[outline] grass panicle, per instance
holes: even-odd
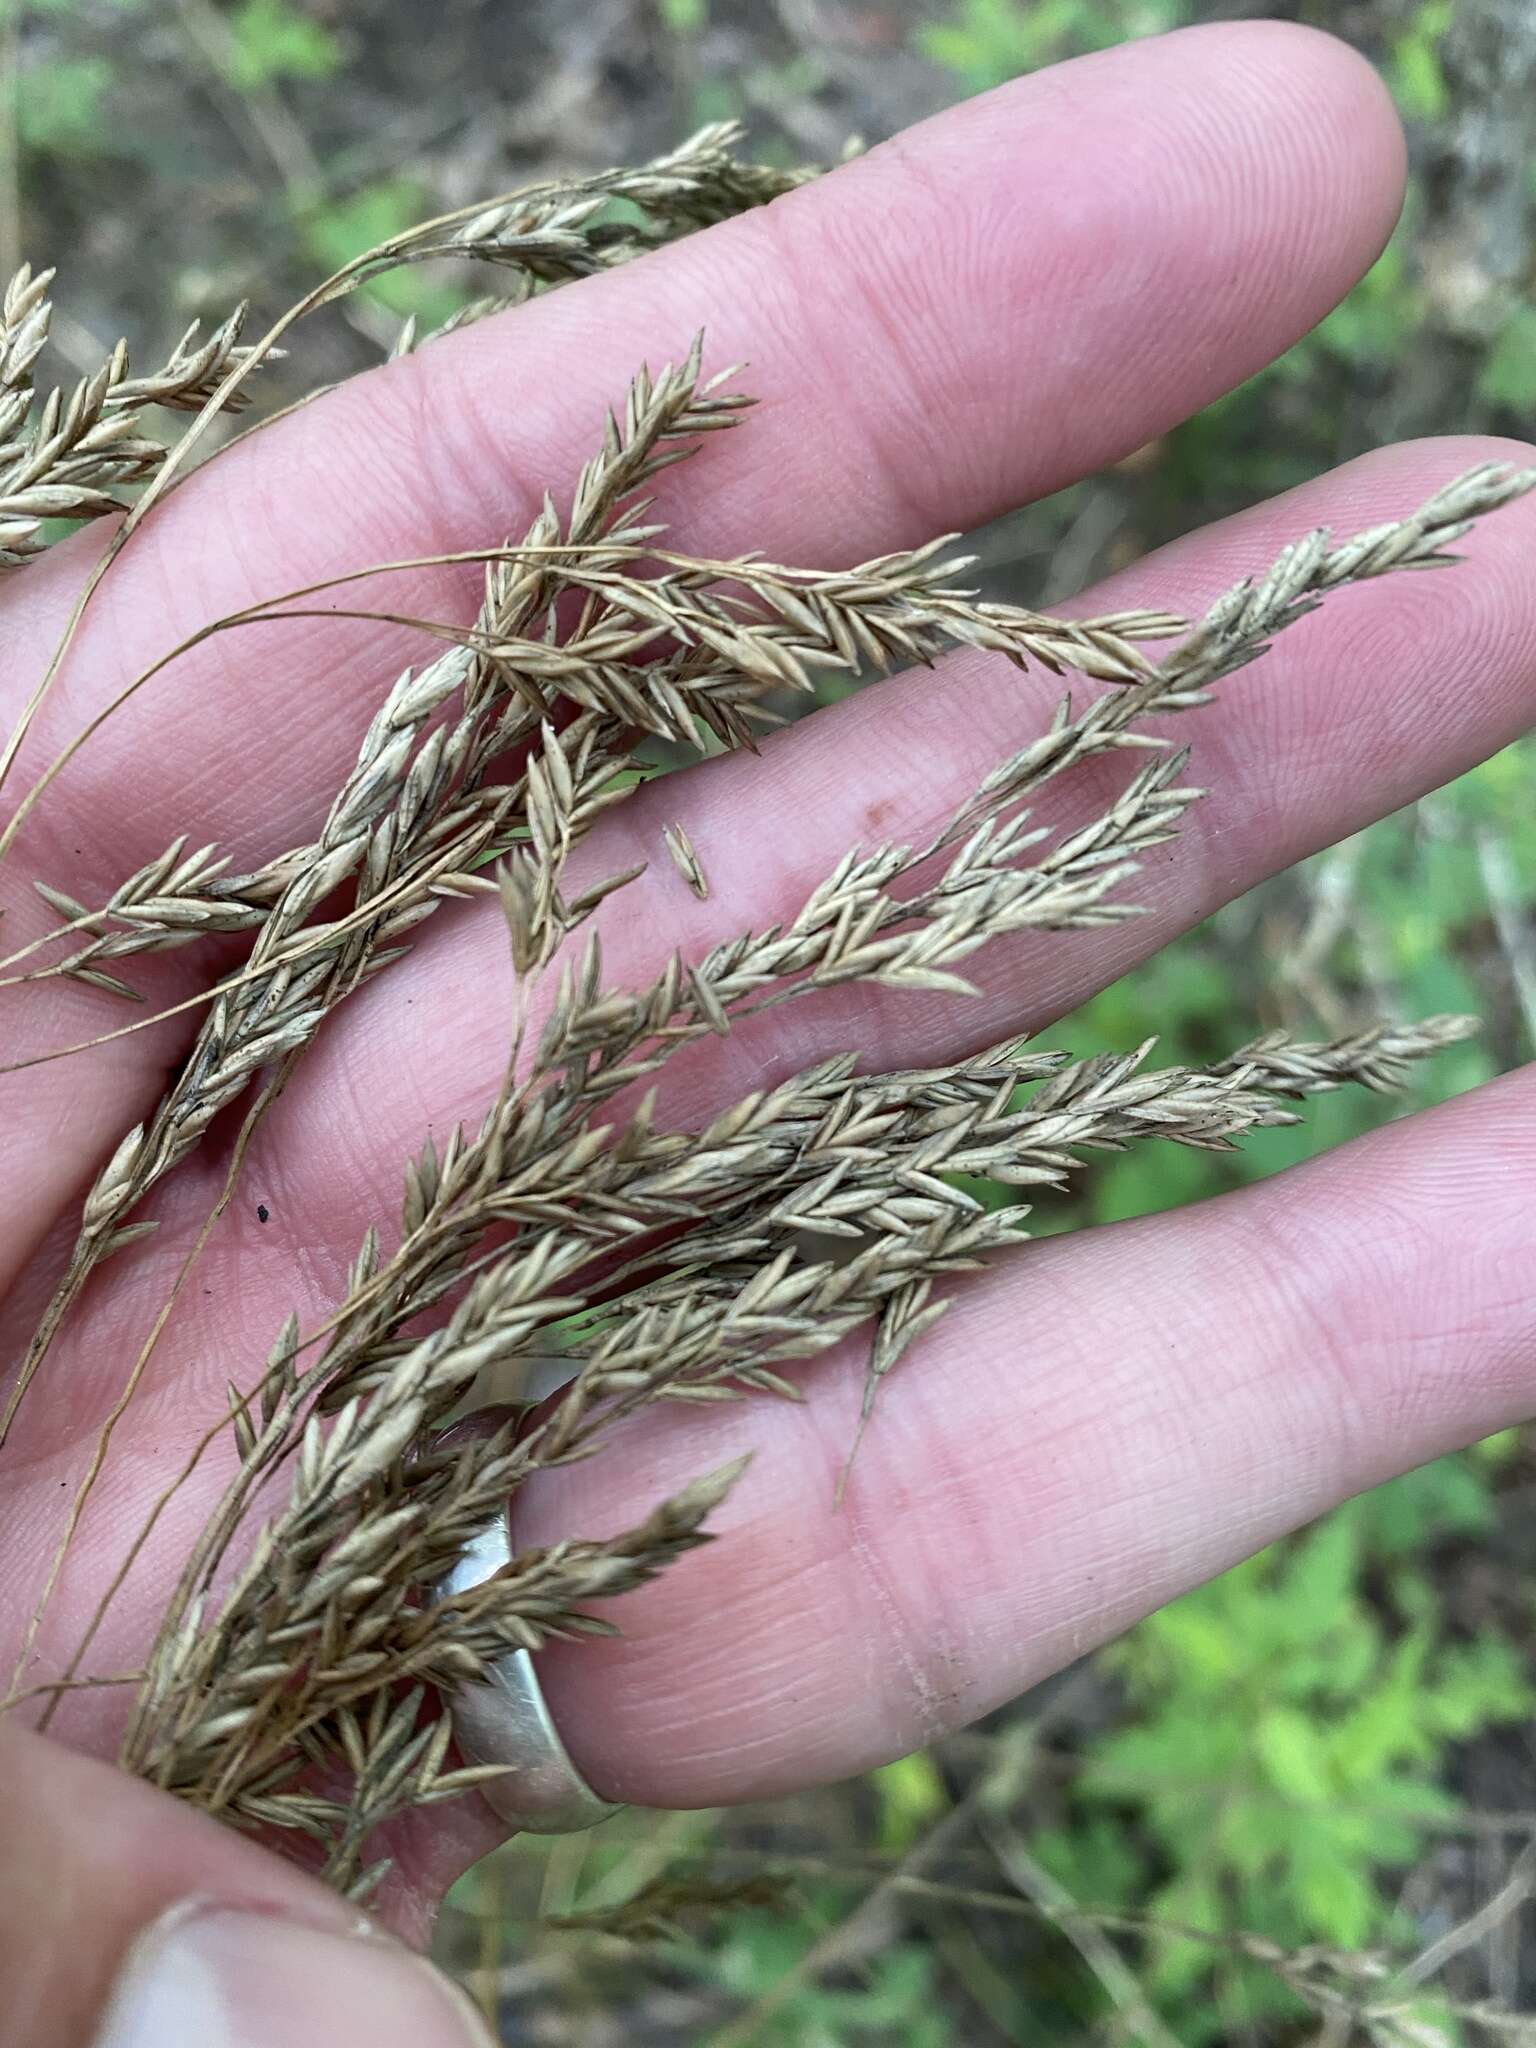
[[[454,1766],[449,1693],[507,1651],[602,1631],[590,1608],[645,1582],[702,1542],[739,1466],[705,1476],[616,1537],[527,1551],[472,1592],[436,1591],[464,1543],[537,1473],[592,1456],[645,1409],[765,1393],[798,1400],[805,1363],[847,1341],[865,1346],[864,1430],[888,1377],[947,1308],[946,1281],[998,1255],[1028,1256],[1028,1190],[1057,1188],[1096,1154],[1159,1139],[1218,1150],[1349,1083],[1384,1089],[1470,1027],[1464,1018],[1370,1027],[1325,1044],[1270,1033],[1207,1067],[1156,1066],[1151,1045],[1076,1060],[1007,1041],[947,1065],[882,1074],[836,1055],[721,1107],[700,1130],[662,1123],[654,1084],[693,1047],[777,1006],[853,987],[967,996],[966,963],[1010,932],[1089,930],[1136,914],[1135,876],[1200,795],[1166,729],[1335,591],[1379,576],[1443,565],[1468,525],[1531,486],[1532,474],[1483,466],[1402,519],[1345,540],[1305,535],[1189,623],[1162,611],[1071,620],[979,598],[947,538],[835,572],[671,549],[651,486],[706,435],[736,427],[747,406],[733,373],[705,376],[701,341],[683,361],[635,377],[583,467],[518,536],[483,548],[484,593],[474,621],[415,620],[431,657],[382,681],[351,766],[311,838],[240,874],[218,847],[178,838],[93,905],[52,877],[38,884],[61,924],[0,965],[7,986],[70,976],[122,997],[126,962],[216,938],[244,956],[209,973],[191,1046],[151,1115],[119,1139],[84,1199],[72,1255],[8,1395],[1,1437],[94,1272],[154,1228],[144,1205],[239,1105],[248,1131],[348,997],[399,958],[442,903],[489,893],[500,902],[516,984],[504,1077],[479,1122],[429,1140],[404,1168],[399,1215],[363,1235],[342,1295],[317,1329],[289,1318],[264,1361],[242,1362],[202,1447],[228,1435],[234,1469],[188,1556],[136,1684],[121,1757],[152,1782],[233,1823],[303,1843],[331,1883],[361,1897],[386,1869],[389,1823],[484,1781]],[[1067,678],[1054,714],[920,842],[853,846],[781,921],[666,957],[635,986],[609,976],[601,916],[643,870],[575,874],[574,859],[609,812],[656,774],[655,746],[696,756],[746,748],[822,679],[932,663],[953,647]],[[17,566],[42,546],[42,520],[112,512],[136,482],[163,491],[214,408],[230,404],[295,316],[396,264],[458,256],[503,267],[509,282],[464,320],[607,267],[790,190],[808,175],[751,165],[717,127],[650,166],[542,185],[416,228],[351,263],[248,350],[237,317],[135,379],[122,348],[71,392],[37,400],[31,377],[46,334],[48,275],[21,271],[6,294],[0,342],[0,559]],[[275,598],[205,630],[254,631],[265,617],[335,615],[336,584]],[[1122,755],[1118,788],[1079,817],[1041,792]],[[700,900],[711,884],[686,828],[674,820],[657,843]],[[138,432],[148,406],[192,411],[190,434],[170,454]],[[490,1382],[513,1395],[512,1414],[475,1433],[451,1426]],[[634,1930],[668,1926],[687,1900],[662,1888],[634,1904]],[[569,1383],[535,1406],[535,1368],[558,1353]],[[58,1682],[77,1681],[96,1621]],[[1002,1207],[977,1199],[978,1177],[1008,1192]],[[107,1453],[109,1423],[69,1523]]]

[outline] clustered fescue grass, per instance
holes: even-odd
[[[66,974],[123,995],[125,962],[217,934],[248,937],[243,963],[209,986],[192,1050],[151,1116],[121,1138],[85,1199],[72,1259],[9,1393],[1,1437],[92,1272],[153,1228],[137,1212],[233,1104],[248,1104],[243,1141],[328,1017],[447,899],[499,894],[518,985],[504,1082],[481,1120],[407,1162],[398,1225],[366,1233],[335,1311],[306,1334],[292,1318],[208,1431],[233,1433],[239,1465],[170,1594],[123,1738],[126,1766],[229,1822],[303,1840],[332,1883],[362,1896],[380,1877],[379,1830],[406,1810],[465,1792],[484,1774],[454,1768],[448,1695],[506,1651],[599,1630],[588,1605],[641,1584],[699,1542],[734,1469],[704,1477],[619,1538],[530,1551],[472,1592],[434,1592],[464,1542],[536,1473],[595,1453],[623,1419],[660,1402],[715,1402],[752,1389],[800,1398],[786,1370],[862,1329],[869,1337],[865,1422],[883,1379],[946,1307],[942,1281],[1026,1240],[1025,1208],[986,1209],[965,1186],[976,1175],[1022,1190],[1059,1185],[1091,1153],[1158,1137],[1218,1149],[1346,1082],[1384,1089],[1468,1025],[1446,1017],[1314,1045],[1271,1034],[1205,1069],[1152,1067],[1148,1047],[1079,1060],[1009,1041],[945,1067],[871,1075],[848,1053],[727,1106],[702,1131],[664,1128],[651,1083],[692,1045],[770,1007],[854,984],[966,994],[965,961],[1008,932],[1093,928],[1132,914],[1124,885],[1198,794],[1153,721],[1192,708],[1333,590],[1387,573],[1440,565],[1469,522],[1531,486],[1532,475],[1482,467],[1405,518],[1342,542],[1308,534],[1190,624],[1150,611],[1072,621],[976,598],[945,540],[835,573],[676,552],[651,513],[652,480],[744,409],[730,374],[705,378],[698,345],[683,363],[636,377],[564,503],[551,494],[524,535],[484,549],[484,601],[470,626],[415,620],[444,651],[388,682],[316,837],[247,873],[179,839],[95,906],[43,883],[60,928],[0,963],[8,985]],[[1086,679],[1098,692],[1073,696],[922,843],[854,847],[784,921],[667,962],[639,988],[611,982],[591,919],[638,870],[572,886],[570,856],[639,782],[634,749],[648,739],[697,753],[742,748],[820,675],[925,663],[955,645]],[[123,351],[73,395],[32,409],[31,368],[44,336],[46,279],[21,273],[6,296],[1,352],[0,538],[13,564],[37,549],[40,518],[108,511],[122,483],[156,477],[128,518],[140,523],[215,407],[229,405],[296,316],[392,263],[459,254],[504,266],[511,286],[465,318],[598,270],[786,190],[803,179],[740,161],[731,132],[713,128],[657,164],[533,190],[427,225],[352,263],[245,351],[232,321],[199,348],[189,336],[157,377],[129,381]],[[561,1395],[478,1434],[444,1433],[488,1368],[510,1373],[558,1343],[575,1373]],[[1127,760],[1118,795],[1074,827],[1045,828],[1033,809],[1045,785],[1110,754]],[[212,622],[196,639],[272,615],[337,616],[334,582]],[[169,454],[133,436],[141,406],[197,406],[192,432]],[[670,828],[665,848],[700,897],[710,885],[684,829]],[[162,1324],[125,1368],[126,1402]],[[109,1421],[64,1533],[108,1450]],[[58,1683],[80,1674],[95,1623]]]
[[[142,414],[153,407],[201,413],[227,374],[248,365],[252,353],[237,346],[247,309],[241,307],[203,342],[193,322],[161,368],[145,377],[130,377],[127,343],[120,341],[102,367],[67,391],[55,389],[39,402],[32,374],[49,332],[51,269],[35,275],[24,265],[9,282],[0,307],[0,569],[15,567],[43,551],[42,524],[49,519],[90,520],[124,509],[123,487],[152,479],[166,458],[165,446],[141,433]],[[233,410],[245,401],[238,389],[226,401]]]

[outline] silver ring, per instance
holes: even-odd
[[[597,1795],[581,1776],[563,1744],[542,1691],[530,1652],[515,1648],[493,1661],[487,1681],[459,1686],[448,1696],[457,1746],[467,1763],[509,1766],[505,1775],[482,1784],[480,1794],[498,1815],[517,1831],[536,1834],[563,1834],[588,1829],[623,1809]],[[437,1588],[443,1598],[473,1589],[509,1563],[514,1554],[508,1516],[505,1511],[466,1545],[459,1559]]]

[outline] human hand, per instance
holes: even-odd
[[[1380,85],[1343,47],[1305,31],[1256,24],[1175,35],[1042,74],[943,116],[791,198],[361,379],[239,447],[165,501],[104,584],[32,743],[46,760],[122,682],[209,616],[358,564],[482,544],[526,519],[536,484],[571,471],[638,355],[678,356],[702,324],[715,362],[746,358],[761,403],[744,432],[667,481],[663,508],[684,546],[843,563],[973,524],[1123,456],[1257,369],[1323,314],[1376,256],[1401,197],[1402,144]],[[585,1775],[611,1797],[674,1806],[765,1796],[865,1768],[973,1718],[1183,1589],[1352,1492],[1524,1414],[1533,1299],[1524,1240],[1536,1097],[1521,1074],[1265,1185],[1194,1210],[1052,1242],[968,1282],[882,1406],[840,1512],[832,1499],[861,1398],[857,1343],[818,1363],[802,1410],[766,1403],[630,1427],[622,1456],[544,1476],[519,1499],[520,1541],[616,1529],[697,1472],[756,1444],[761,1454],[715,1523],[723,1538],[623,1603],[623,1639],[543,1652],[544,1689]],[[1364,587],[1295,629],[1189,728],[1212,794],[1139,888],[1151,914],[1101,933],[1013,938],[981,955],[979,1002],[837,994],[735,1031],[668,1088],[675,1123],[849,1043],[878,1068],[941,1058],[1056,1017],[1234,894],[1459,772],[1524,729],[1536,690],[1536,592],[1523,569],[1534,511],[1522,502],[1474,534],[1456,575]],[[68,1656],[142,1514],[290,1309],[319,1321],[423,1130],[478,1115],[505,1058],[504,932],[493,907],[437,918],[410,959],[348,1003],[260,1131],[231,1210],[121,1424],[24,1678],[45,1680]],[[861,837],[917,837],[1049,711],[1054,686],[968,654],[864,694],[616,813],[593,869],[626,867],[680,817],[712,878],[704,904],[661,862],[616,903],[604,937],[614,980],[778,915]],[[87,900],[184,831],[254,862],[304,837],[344,770],[378,688],[415,650],[395,628],[339,624],[227,636],[179,662],[102,729],[33,817],[0,877],[8,944],[41,928],[29,877],[66,878]],[[0,1954],[21,1957],[24,2048],[80,2042],[126,1935],[189,1891],[241,1902],[312,1900],[300,1880],[154,1796],[10,1732]],[[18,1646],[81,1466],[228,1164],[211,1145],[166,1188],[157,1237],[105,1269],[61,1336],[3,1454],[1,1642]],[[79,1196],[119,1133],[152,1106],[195,1021],[188,1012],[91,1055],[8,1077],[0,1222],[7,1347],[18,1354],[54,1280]],[[1082,599],[1084,609],[1194,605],[1317,523],[1347,531],[1404,512],[1469,464],[1526,450],[1465,440],[1391,449],[1168,549]],[[218,1480],[179,1492],[96,1641],[101,1671],[132,1668]],[[30,691],[99,543],[86,535],[6,589],[9,709]],[[471,1801],[406,1828],[392,1912],[409,1931],[490,1831]],[[12,1058],[101,1029],[93,993],[57,982],[4,995]],[[84,1902],[111,1897],[88,1957],[29,1898],[44,1853]],[[399,608],[458,617],[473,603],[475,570],[420,572]],[[73,1833],[75,1801],[121,1812],[150,1876],[125,1886],[110,1836]],[[139,981],[158,1008],[193,993],[211,969],[192,953],[149,959]],[[83,1749],[111,1749],[111,1691],[73,1697],[55,1725]],[[243,2039],[305,2039],[252,2013]]]

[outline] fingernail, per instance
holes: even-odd
[[[127,1955],[98,2034],[96,2048],[323,2048],[356,2042],[379,2048],[495,2048],[471,2005],[449,1981],[409,1951],[371,1933],[345,1934],[266,1914],[195,1902],[179,1906],[140,1936]]]

